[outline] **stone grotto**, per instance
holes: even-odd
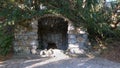
[[[75,27],[72,22],[68,19],[60,15],[56,15],[48,14],[49,15],[40,16],[42,17],[32,19],[29,23],[28,26],[31,26],[31,29],[29,30],[26,28],[20,25],[16,25],[17,29],[13,30],[15,31],[14,34],[15,38],[14,43],[14,50],[16,54],[29,54],[33,53],[31,52],[32,50],[35,51],[37,50],[52,49],[50,48],[55,49],[59,49],[65,51],[69,51],[73,53],[78,53],[76,54],[80,53],[81,50],[85,50],[87,45],[88,45],[88,37],[87,32],[80,27]]]

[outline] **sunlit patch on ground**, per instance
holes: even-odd
[[[87,58],[89,57],[85,57],[79,58],[81,57],[76,58],[74,57],[72,58],[62,52],[62,51],[55,49],[54,52],[54,56],[52,57],[47,58],[43,57],[45,58],[30,59],[11,59],[6,61],[5,60],[3,64],[1,61],[0,66],[0,68],[120,68],[120,63],[113,62],[102,58],[93,57]]]

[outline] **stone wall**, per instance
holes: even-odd
[[[38,20],[32,20],[30,24],[30,25],[32,28],[31,30],[27,30],[26,28],[19,25],[17,25],[18,29],[15,29],[15,35],[14,33],[15,37],[14,46],[14,50],[16,54],[30,54],[32,49],[35,48],[35,49],[37,48],[39,44],[38,35],[39,35],[38,32],[38,28],[39,30],[38,25]],[[68,21],[68,28],[66,36],[68,37],[66,37],[67,41],[65,42],[67,45],[68,46],[64,49],[68,48],[66,49],[71,53],[79,54],[84,53],[84,50],[87,49],[86,46],[88,42],[87,33],[83,30],[80,28],[74,27],[72,23]],[[54,40],[57,44],[58,49],[63,49],[61,48],[65,46],[63,45],[62,44],[62,43],[65,39],[62,40],[61,37],[62,39],[62,34],[60,33],[52,34],[52,35],[48,33],[49,34],[45,36],[45,35],[43,36],[45,40],[45,37],[50,37],[46,39],[48,40],[46,41],[51,41],[49,40],[53,41],[52,40],[51,38],[55,37],[56,38],[60,38],[56,40],[54,38],[53,42]],[[63,41],[58,41],[61,40]],[[45,47],[47,47],[46,45]]]
[[[86,31],[80,28],[74,27],[71,22],[68,27],[68,48],[69,52],[76,54],[82,54],[86,51],[83,51],[87,49],[88,39],[88,37],[86,36],[88,36],[86,32],[84,32]]]
[[[37,26],[38,22],[36,20],[32,20],[32,21],[29,26],[33,27],[29,30],[25,27],[19,25],[15,26],[18,28],[16,29],[15,30],[14,36],[15,34],[14,48],[15,53],[20,54],[29,54],[30,52],[30,48],[31,50],[32,46],[36,45],[34,46],[38,46],[38,40],[37,42],[38,37],[37,33],[38,27]]]

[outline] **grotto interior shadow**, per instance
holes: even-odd
[[[57,48],[56,44],[52,42],[48,42],[47,50],[50,49],[57,49]]]

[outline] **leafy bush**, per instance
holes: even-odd
[[[4,55],[4,56],[8,54],[8,52],[9,54],[12,48],[13,37],[11,33],[10,32],[12,31],[7,31],[6,29],[2,28],[1,27],[0,34],[0,55]]]
[[[0,15],[1,17],[5,17],[8,23],[12,21],[14,21],[16,26],[16,24],[23,24],[17,22],[19,22],[25,20],[39,17],[45,14],[63,15],[65,17],[69,19],[73,22],[75,26],[79,26],[78,27],[82,25],[85,29],[86,28],[89,34],[89,38],[92,39],[96,40],[96,38],[105,39],[109,37],[118,37],[120,30],[111,30],[110,23],[111,25],[112,10],[108,8],[104,7],[104,5],[103,0],[48,0],[50,1],[42,0],[15,0],[11,1],[5,0],[1,0],[0,3],[0,10],[1,8]],[[40,6],[46,7],[46,9],[41,9]],[[21,4],[23,4],[23,7],[20,7]],[[9,38],[8,36],[7,38]],[[3,41],[3,38],[2,39]]]

